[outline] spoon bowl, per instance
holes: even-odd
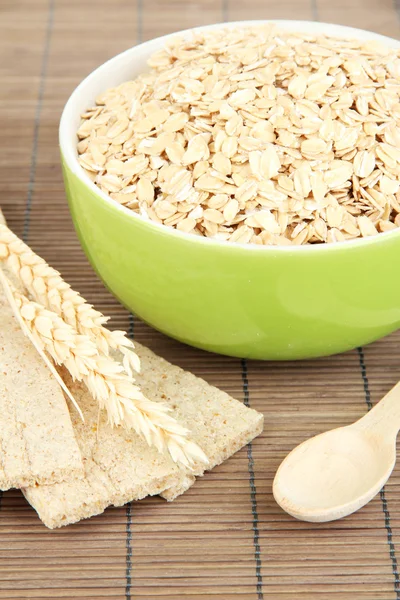
[[[287,513],[299,519],[311,522],[324,522],[339,519],[354,512],[366,504],[380,491],[392,472],[396,458],[395,438],[393,436],[383,437],[364,425],[365,421],[361,420],[352,425],[332,430],[309,439],[298,446],[287,456],[278,469],[273,486],[273,493],[276,501]]]

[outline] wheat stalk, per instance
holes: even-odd
[[[54,312],[45,308],[40,304],[30,300],[23,294],[17,291],[2,272],[1,280],[24,331],[30,338],[42,357],[44,353],[50,355],[56,364],[65,366],[73,378],[84,382],[93,396],[98,402],[101,409],[106,409],[110,426],[122,425],[129,429],[133,429],[146,440],[149,445],[153,445],[161,452],[168,451],[174,461],[189,467],[196,461],[207,463],[208,459],[200,448],[187,438],[189,431],[177,423],[175,419],[167,413],[171,410],[166,405],[148,400],[134,383],[134,379],[126,373],[122,365],[105,353],[86,335],[79,333]]]
[[[89,337],[105,355],[109,355],[110,349],[116,350],[122,353],[122,364],[127,374],[132,376],[133,370],[140,373],[140,362],[137,354],[133,351],[134,345],[132,341],[127,338],[125,332],[116,330],[112,332],[103,326],[109,319],[91,305],[62,278],[59,272],[50,266],[4,224],[0,223],[0,261],[4,261],[12,273],[18,278],[29,293],[38,303],[59,315],[78,332]]]

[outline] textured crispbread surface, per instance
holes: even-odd
[[[50,486],[41,486],[25,489],[24,493],[43,521],[50,528],[60,527],[101,512],[109,505],[120,505],[133,500],[156,494],[168,489],[167,498],[172,499],[187,489],[194,480],[183,470],[178,468],[170,459],[159,454],[157,450],[148,447],[144,441],[135,434],[121,428],[111,429],[102,417],[97,431],[98,410],[97,405],[84,386],[71,382],[64,374],[67,384],[84,412],[85,424],[81,422],[76,414],[72,413],[75,431],[85,464],[86,475],[84,480],[72,478],[66,482]],[[166,402],[171,406],[175,417],[192,431],[192,437],[202,448],[209,458],[211,468],[223,461],[261,431],[263,420],[262,416],[201,379],[169,363],[137,343],[136,348],[142,362],[142,373],[137,379],[144,393],[152,400]],[[194,470],[195,475],[203,475],[204,469],[199,463]]]
[[[79,443],[85,466],[85,478],[81,480],[74,478],[60,484],[49,486],[41,486],[25,489],[24,494],[46,525],[51,528],[63,526],[100,513],[110,504],[121,505],[134,499],[139,499],[151,494],[156,494],[179,481],[180,473],[177,467],[170,460],[166,459],[155,449],[150,449],[144,441],[135,434],[120,428],[111,429],[102,413],[98,428],[98,404],[91,396],[83,384],[72,382],[63,371],[63,377],[82,410],[85,418],[85,424],[80,420],[78,415],[71,413],[76,436]]]
[[[77,478],[83,476],[83,468],[80,453],[74,434],[67,405],[61,388],[44,363],[29,340],[24,335],[0,287],[0,489],[4,490],[14,487],[21,487],[62,481],[70,476]]]
[[[192,475],[188,474],[185,476],[183,476],[177,484],[161,492],[160,496],[170,502],[174,500],[179,496],[186,492],[196,481],[196,477]]]

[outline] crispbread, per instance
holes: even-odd
[[[170,458],[160,455],[154,448],[150,448],[136,434],[120,428],[111,430],[102,415],[97,432],[98,407],[83,385],[70,382],[63,371],[63,376],[86,416],[84,425],[75,413],[71,413],[76,435],[84,460],[87,477],[83,480],[72,478],[66,482],[50,486],[41,486],[25,489],[24,493],[43,521],[50,528],[60,527],[101,512],[110,504],[120,505],[132,500],[170,490],[166,494],[170,499],[182,492],[193,483],[194,477],[176,466]],[[190,373],[172,365],[137,343],[136,348],[142,364],[142,374],[136,378],[145,395],[152,400],[165,402],[169,404],[176,419],[191,430],[193,439],[206,453],[210,460],[209,469],[221,462],[260,433],[263,421],[262,415],[246,407],[223,392]],[[194,475],[202,475],[205,467],[195,464]]]
[[[66,401],[59,385],[44,363],[31,343],[24,335],[0,286],[0,489],[4,490],[14,487],[23,487],[29,485],[59,482],[70,476],[83,477],[83,467],[78,446],[75,439]]]
[[[182,476],[178,484],[167,489],[160,493],[160,496],[169,502],[175,500],[179,496],[186,492],[196,481],[196,477],[192,475],[188,474]]]
[[[79,448],[75,438],[66,402],[60,387],[28,339],[24,336],[0,287],[0,489],[5,490],[11,487],[21,487],[38,483],[53,483],[62,481],[70,476],[83,477],[84,472]],[[5,224],[5,219],[0,208],[0,223]]]

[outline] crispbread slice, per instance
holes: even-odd
[[[171,459],[161,455],[133,433],[120,428],[111,430],[102,416],[97,432],[98,407],[84,386],[72,382],[66,378],[67,384],[83,410],[85,418],[85,425],[72,413],[75,432],[85,462],[86,476],[82,481],[72,478],[66,482],[50,486],[41,486],[25,489],[24,493],[47,527],[53,528],[68,524],[101,512],[110,504],[118,505],[172,488],[180,493],[193,483],[193,477],[173,463]],[[136,378],[145,395],[152,400],[166,402],[170,405],[173,415],[192,432],[192,437],[206,453],[210,460],[210,468],[222,461],[257,435],[262,429],[263,417],[209,384],[192,374],[172,365],[136,342],[136,350],[142,362],[142,374]],[[198,463],[193,471],[195,475],[202,475],[205,469]]]
[[[83,477],[83,465],[64,396],[58,384],[45,365],[30,342],[23,334],[0,287],[0,489],[5,490],[11,487],[20,487],[42,483],[53,483],[61,481],[70,476]],[[5,219],[0,208],[0,223],[5,224]]]
[[[188,474],[182,477],[178,484],[167,489],[160,493],[160,496],[170,502],[174,500],[181,495],[191,488],[196,481],[196,477],[192,475]]]
[[[245,425],[245,420],[238,415],[237,421],[230,423],[232,430],[229,443],[226,445],[223,434],[221,439],[215,439],[210,443],[208,448],[202,447],[209,459],[210,463],[208,469],[213,468],[224,461],[250,442],[263,431],[263,420],[262,415],[258,415],[261,417],[258,421],[250,420],[247,427]],[[168,501],[172,501],[192,487],[196,480],[194,476],[188,474],[182,477],[178,484],[163,491],[160,495]],[[226,406],[223,401],[220,409],[224,415],[224,410],[231,408]],[[206,443],[209,440],[205,439]]]
[[[83,467],[79,449],[74,434],[66,401],[59,385],[44,363],[31,343],[24,335],[0,286],[0,489],[6,490],[12,487],[32,486],[36,483],[53,483],[61,481],[70,476],[83,477]]]

